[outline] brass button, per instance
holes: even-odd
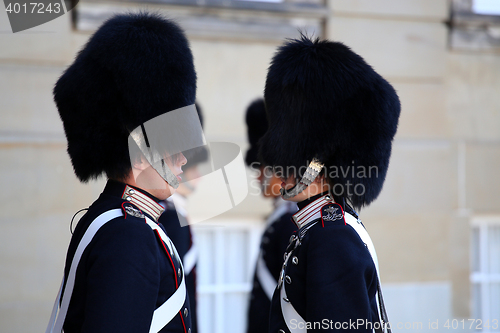
[[[290,303],[289,299],[287,298],[283,298],[284,301],[288,303]]]
[[[131,189],[127,192],[131,195],[135,194],[135,190]]]
[[[186,307],[184,310],[184,316],[187,317],[188,315],[188,310]]]
[[[125,199],[128,201],[131,201],[133,199],[129,196],[128,195]]]
[[[298,259],[295,255],[292,259],[292,263],[296,265],[298,265]]]
[[[178,272],[178,276],[181,277],[181,270],[179,267]]]
[[[290,276],[286,275],[285,278],[286,283],[291,284],[292,282],[292,280]]]

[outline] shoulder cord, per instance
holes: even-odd
[[[88,211],[88,208],[84,208],[82,209],[81,209],[74,214],[71,220],[70,225],[70,234],[71,232],[72,236],[74,231],[72,226],[73,224],[74,219],[77,215],[78,214],[83,211]]]

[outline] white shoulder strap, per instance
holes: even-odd
[[[356,218],[350,214],[346,213],[345,218],[346,223],[353,227],[367,247],[374,263],[376,268],[377,275],[378,281],[377,292],[376,297],[377,307],[379,311],[379,318],[383,326],[380,331],[387,332],[391,332],[391,331],[384,304],[381,290],[379,268],[377,255],[374,246],[368,233],[360,221]]]
[[[150,333],[157,333],[169,323],[176,315],[181,309],[185,302],[186,296],[186,286],[185,284],[184,273],[179,287],[170,298],[166,300],[163,304],[154,311],[152,321],[150,328]]]
[[[193,269],[196,264],[197,260],[197,255],[198,257],[196,243],[193,242],[191,246],[184,256],[183,261],[184,268],[186,276],[187,274],[188,276]]]
[[[45,333],[61,333],[73,290],[76,272],[79,262],[84,251],[99,229],[106,223],[117,217],[123,216],[122,209],[114,209],[105,212],[98,216],[89,226],[78,246],[72,261],[63,297],[59,306],[59,302],[63,293],[64,277],[58,294],[55,300],[50,320]],[[174,294],[164,303],[154,311],[151,326],[150,333],[157,332],[163,328],[174,317],[184,304],[186,292],[183,269],[182,274],[181,284]],[[158,228],[160,236],[172,253],[172,248],[178,257],[176,250],[170,240],[159,226],[152,222],[147,219],[146,221],[153,229]],[[149,222],[154,224],[155,228]]]
[[[175,255],[181,267],[182,274],[181,279],[181,283],[179,287],[170,298],[165,301],[161,306],[154,311],[153,317],[150,329],[150,333],[157,333],[167,324],[172,320],[181,309],[185,302],[186,296],[186,289],[184,271],[181,260],[174,245],[162,229],[155,223],[146,217],[146,222],[153,230],[157,230],[161,238],[165,243],[172,255]]]
[[[115,218],[123,215],[122,210],[120,209],[114,209],[101,214],[91,223],[81,240],[74,255],[70,268],[66,284],[64,295],[62,299],[60,307],[59,308],[59,303],[64,283],[64,278],[58,295],[56,299],[49,324],[46,330],[46,333],[61,332],[64,322],[73,290],[76,272],[80,259],[85,249],[102,225]]]
[[[270,272],[263,258],[262,250],[260,251],[259,256],[257,261],[256,272],[257,277],[262,288],[269,300],[271,300],[275,289],[277,285],[277,281],[274,278]]]
[[[368,233],[360,221],[350,214],[348,213],[344,213],[345,222],[348,224],[355,230],[369,251],[369,252],[376,267],[377,275],[379,271],[378,260],[374,245]]]
[[[259,255],[256,266],[256,275],[263,290],[269,300],[272,300],[273,294],[276,287],[278,283],[269,270],[264,259],[262,250],[260,250]],[[298,209],[295,203],[286,201],[280,198],[277,198],[279,205],[266,220],[267,229],[283,215],[288,212],[294,212]]]

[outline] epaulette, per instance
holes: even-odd
[[[123,202],[121,206],[124,216],[124,217],[126,220],[128,216],[132,216],[132,217],[144,219],[146,217],[145,216],[141,210],[131,203],[129,202]]]
[[[324,226],[324,222],[342,222],[346,224],[344,215],[344,211],[341,206],[337,203],[333,202],[326,204],[321,207],[321,221],[323,228]]]

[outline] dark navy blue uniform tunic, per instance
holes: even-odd
[[[170,253],[156,231],[147,225],[144,217],[137,217],[126,213],[124,208],[124,216],[113,219],[100,228],[83,253],[77,269],[74,288],[63,328],[65,333],[83,332],[102,333],[114,332],[145,333],[149,331],[154,310],[164,303],[176,290],[181,282],[180,264],[174,255]],[[76,248],[91,222],[102,213],[112,209],[120,208],[130,205],[148,216],[154,222],[163,211],[157,199],[137,188],[132,188],[122,183],[109,180],[103,192],[89,208],[76,227],[69,246],[66,262],[65,275],[67,277]],[[189,333],[191,329],[189,302],[186,298],[185,303],[177,315],[160,332],[180,332]]]
[[[196,253],[189,253],[192,251],[196,251],[194,247],[192,230],[187,221],[187,216],[177,211],[172,201],[165,201],[166,208],[164,213],[160,216],[159,221],[164,227],[168,236],[173,242],[184,265],[187,291],[188,293],[191,312],[192,333],[197,333],[197,317],[196,276]],[[186,262],[188,252],[191,256],[192,262]]]
[[[349,331],[362,332],[372,332],[372,326],[365,323],[378,321],[376,297],[377,287],[377,274],[375,265],[366,246],[354,229],[342,220],[322,222],[320,210],[323,203],[319,203],[321,196],[299,204],[300,211],[293,215],[300,229],[293,238],[287,250],[291,254],[282,272],[281,283],[275,291],[272,301],[270,319],[269,332],[273,333],[290,332],[282,312],[280,291],[284,284],[287,297],[286,303],[290,303],[303,320],[308,333],[315,332]],[[291,329],[301,328],[298,321],[287,323]],[[363,323],[357,319],[363,320],[364,325],[353,325],[353,323]]]
[[[272,291],[276,288],[277,283],[283,262],[283,255],[287,247],[290,237],[297,228],[291,219],[292,215],[297,211],[297,207],[295,203],[285,201],[278,197],[275,204],[275,209],[268,218],[267,222],[267,226],[261,239],[260,252],[265,267],[257,265],[253,281],[253,288],[251,292],[248,314],[247,333],[266,332],[269,325],[269,312],[271,304]],[[272,278],[273,285],[269,296],[266,292],[266,287],[262,285],[265,281],[259,280],[259,274],[266,274],[263,272],[259,272],[259,269],[267,270]]]

